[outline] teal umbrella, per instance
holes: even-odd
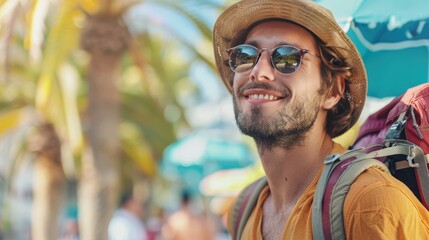
[[[397,96],[403,93],[406,89],[428,81],[429,77],[429,0],[346,0],[319,0],[318,3],[331,10],[338,22],[356,45],[364,60],[367,70],[369,80],[368,87],[368,95],[375,97]]]
[[[161,165],[161,170],[165,176],[176,179],[182,183],[184,187],[193,190],[198,191],[200,181],[205,177],[217,171],[227,169],[242,168],[251,165],[255,163],[255,157],[248,146],[241,141],[226,137],[225,135],[213,134],[209,132],[195,132],[185,137],[170,145],[165,149]]]

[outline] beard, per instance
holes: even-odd
[[[301,146],[305,140],[308,132],[310,131],[314,124],[318,115],[321,98],[321,94],[317,91],[314,97],[303,96],[291,105],[285,105],[271,116],[268,119],[263,113],[263,107],[260,105],[256,105],[251,108],[249,114],[244,114],[239,107],[235,96],[233,98],[234,110],[236,123],[242,133],[253,138],[257,144],[262,149],[270,149],[277,146],[287,149],[290,149]]]

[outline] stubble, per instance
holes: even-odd
[[[251,108],[249,114],[244,114],[239,107],[236,98],[233,97],[234,110],[236,122],[241,132],[253,138],[260,149],[260,150],[269,149],[276,147],[281,147],[287,149],[292,149],[302,145],[315,122],[318,114],[321,97],[320,93],[313,97],[303,97],[299,99],[291,105],[286,104],[271,116],[263,116],[263,105],[256,105]]]

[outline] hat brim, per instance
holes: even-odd
[[[232,92],[232,80],[233,73],[229,67],[228,62],[229,57],[226,50],[230,48],[236,34],[245,31],[255,23],[265,19],[285,19],[296,23],[306,28],[322,40],[324,44],[335,47],[338,51],[339,57],[345,60],[352,69],[352,75],[350,78],[350,91],[347,97],[354,108],[350,121],[352,127],[357,121],[362,111],[365,101],[367,93],[367,76],[364,64],[360,55],[356,47],[337,23],[333,17],[330,11],[311,1],[293,0],[245,0],[234,4],[227,9],[220,15],[215,24],[213,34],[214,53],[217,67],[223,81],[227,87],[228,91]]]

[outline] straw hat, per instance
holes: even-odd
[[[247,29],[257,22],[266,19],[285,19],[296,23],[306,28],[320,38],[326,45],[338,47],[338,54],[343,59],[352,67],[352,72],[350,88],[350,93],[346,95],[350,102],[355,108],[350,120],[351,122],[350,126],[354,125],[358,119],[363,108],[367,92],[367,77],[365,68],[361,57],[355,46],[346,34],[336,22],[331,12],[314,2],[305,0],[244,0],[236,3],[228,8],[220,15],[215,24],[213,35],[213,40],[216,64],[222,79],[229,91],[232,92],[232,83],[233,73],[229,67],[228,62],[229,57],[226,51],[233,44],[238,44],[231,41],[236,40],[238,33],[245,33]]]

